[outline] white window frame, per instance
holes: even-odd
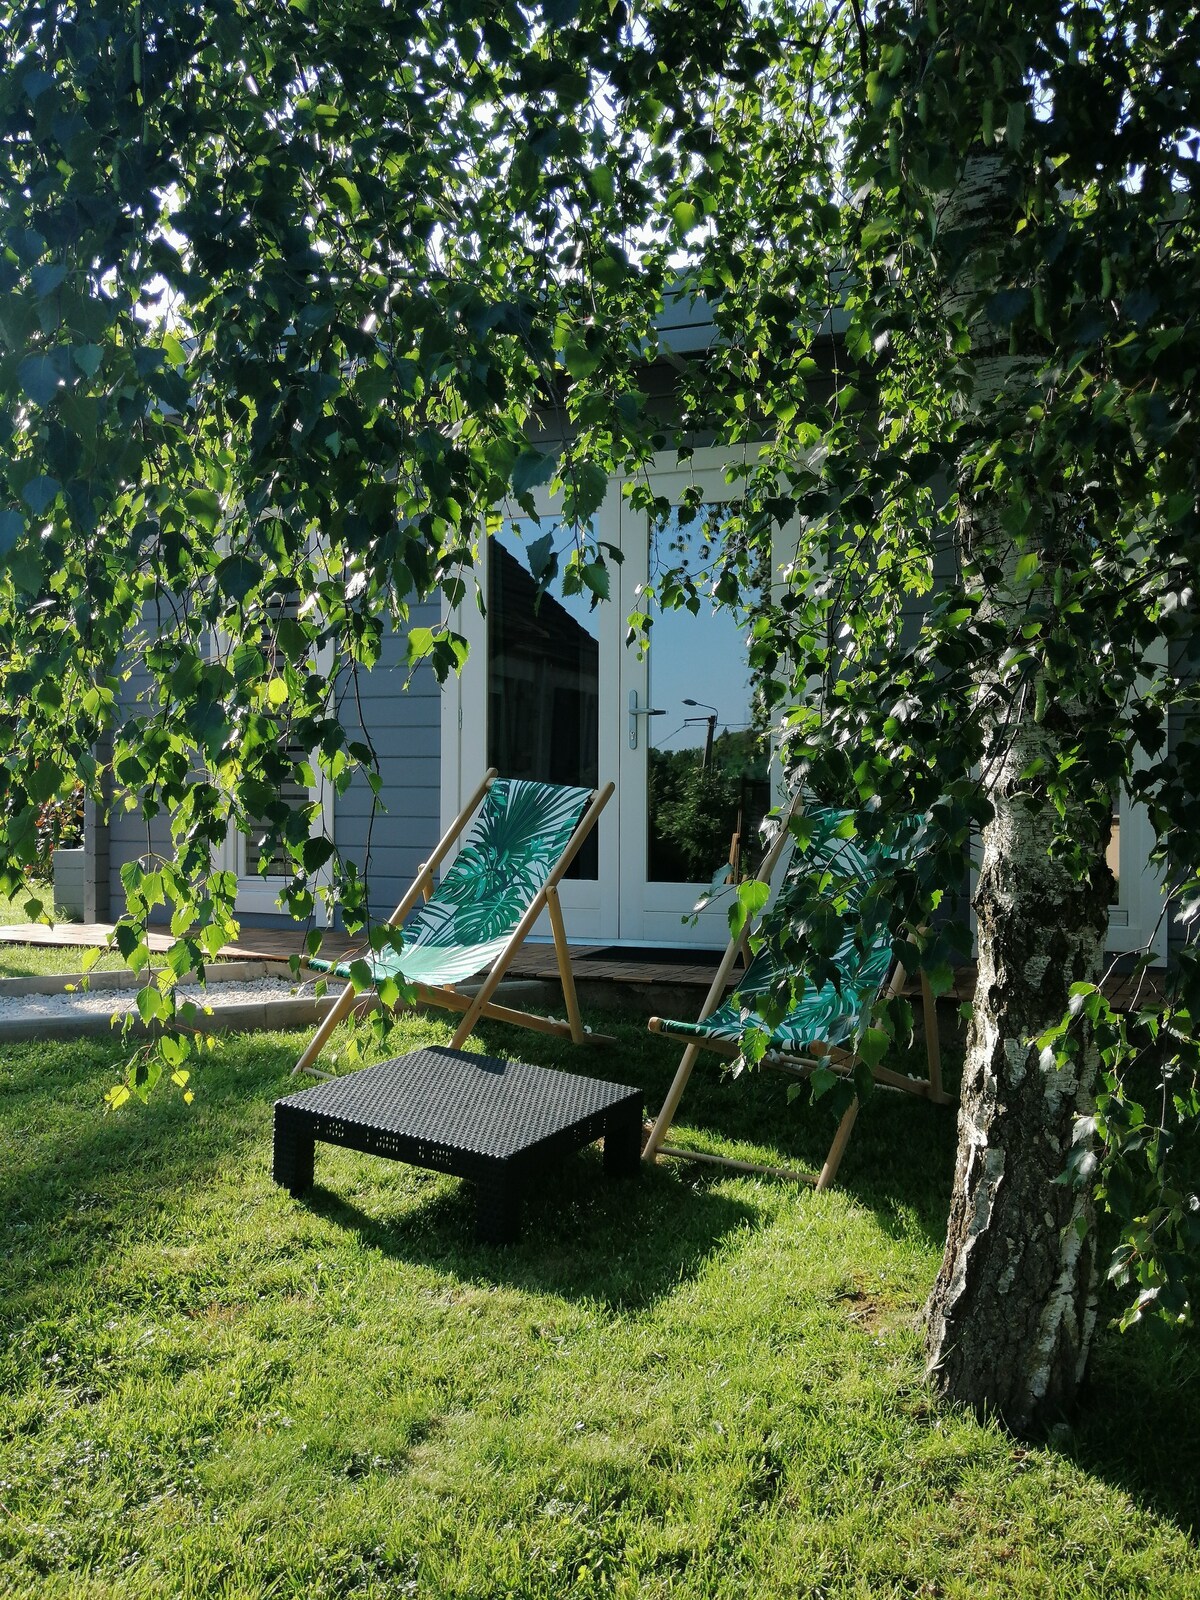
[[[487,595],[491,541],[481,536],[473,572],[467,579],[467,594],[450,615],[449,626],[466,640],[469,654],[461,672],[448,678],[442,688],[440,804],[442,834],[448,830],[486,771],[488,698],[487,669],[487,623],[480,602]],[[621,803],[619,788],[596,823],[600,867],[596,880],[564,879],[559,892],[572,942],[612,943],[617,913],[617,858]],[[618,672],[616,629],[604,626],[605,608],[613,605],[612,600],[601,605],[599,672],[601,690],[598,723],[599,758],[598,783],[600,787],[617,776],[612,755],[619,719],[603,688]],[[619,545],[620,483],[615,478],[590,523],[596,538]],[[559,514],[557,500],[541,488],[533,494],[536,515],[545,521]],[[535,926],[531,938],[542,941],[553,936],[545,914]],[[505,505],[504,519],[518,521],[528,518],[523,508]],[[447,870],[456,852],[451,850],[441,869]]]
[[[247,836],[231,824],[223,841],[214,851],[214,869],[231,872],[237,880],[235,908],[238,914],[289,915],[280,898],[285,879],[247,870]],[[335,841],[335,793],[333,784],[320,766],[316,752],[310,752],[309,761],[315,781],[308,794],[319,806],[319,835]],[[327,928],[331,920],[328,902],[320,892],[333,884],[331,864],[327,863],[308,879],[314,898],[313,922],[316,927]],[[316,670],[327,677],[334,660],[332,645],[323,645],[315,658]],[[209,646],[213,658],[230,642],[210,633]]]

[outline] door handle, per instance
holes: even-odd
[[[665,710],[649,707],[640,707],[638,703],[639,698],[637,688],[629,691],[628,708],[629,721],[628,730],[629,749],[633,750],[638,747],[638,718],[643,717],[648,717],[666,714]]]

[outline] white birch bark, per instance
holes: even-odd
[[[984,677],[979,684],[987,753],[981,778],[996,815],[984,831],[977,893],[978,975],[964,1071],[955,1180],[945,1253],[926,1311],[927,1358],[937,1392],[1025,1432],[1068,1407],[1084,1371],[1095,1317],[1095,1238],[1090,1196],[1061,1183],[1078,1114],[1090,1109],[1096,1062],[1088,1049],[1065,1071],[1041,1062],[1034,1040],[1067,1010],[1071,983],[1097,980],[1102,970],[1110,883],[1100,838],[1095,839],[1096,871],[1078,884],[1050,852],[1059,817],[1043,787],[1022,777],[1036,759],[1051,761],[1069,741],[1077,708],[1038,693],[1036,670],[1015,699]],[[970,163],[944,226],[973,228],[980,244],[952,291],[960,294],[988,284],[989,244],[1006,224],[1002,163],[984,155]],[[988,601],[1016,640],[1029,592],[1017,577],[1018,549],[1005,547],[997,508],[964,483],[960,485],[959,535],[965,558],[984,545],[998,552],[1002,579]],[[972,326],[973,408],[985,416],[1027,382],[1031,367],[982,319]],[[1046,571],[1053,568],[1061,508],[1050,498],[1033,508],[1026,540]]]

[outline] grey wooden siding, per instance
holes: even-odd
[[[388,633],[378,667],[360,677],[358,693],[367,730],[378,751],[383,782],[381,801],[372,818],[373,796],[364,778],[356,774],[345,794],[333,798],[334,841],[355,864],[368,882],[372,918],[386,920],[440,835],[441,691],[430,668],[422,667],[409,679],[403,636]],[[125,905],[119,870],[149,849],[169,851],[169,827],[163,818],[148,825],[137,811],[112,810],[108,833],[109,913],[117,915]],[[122,694],[122,703],[130,712],[150,688],[150,678],[133,651],[128,662],[131,672]],[[289,921],[284,913],[246,913],[241,920],[249,927]],[[437,606],[413,608],[413,626],[435,626],[440,616]],[[342,715],[349,722],[354,716],[354,698],[344,699]]]
[[[1176,680],[1187,692],[1189,697],[1183,704],[1175,708],[1169,717],[1167,728],[1168,748],[1173,754],[1184,737],[1195,738],[1200,731],[1200,661],[1193,650],[1177,646],[1171,650],[1170,669]],[[1173,961],[1187,941],[1184,926],[1172,916],[1168,924],[1168,960]]]
[[[409,678],[403,635],[387,634],[379,663],[358,681],[363,721],[378,754],[382,780],[381,803],[375,808],[369,784],[357,773],[346,793],[334,799],[334,840],[342,854],[355,862],[368,884],[371,920],[386,920],[440,837],[440,780],[442,692],[430,667],[422,666]],[[414,607],[411,626],[435,626],[441,618],[437,606]],[[352,700],[343,701],[343,718],[352,716]]]
[[[138,809],[129,811],[114,807],[109,813],[108,832],[108,914],[114,917],[123,911],[125,902],[120,872],[122,866],[150,852],[160,853],[173,858],[168,820],[162,815],[147,823]],[[121,690],[120,703],[125,714],[133,713],[140,702],[144,702],[152,687],[151,676],[142,664],[141,645],[135,641],[121,667],[131,674]],[[153,638],[157,630],[154,617],[146,617],[142,640]]]

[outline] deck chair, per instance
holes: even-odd
[[[615,789],[612,783],[597,791],[499,777],[491,769],[426,862],[389,920],[389,927],[405,925],[403,947],[365,956],[376,986],[390,977],[415,991],[415,1002],[463,1013],[450,1045],[459,1048],[483,1016],[570,1038],[575,1042],[608,1042],[586,1031],[580,1017],[558,889],[558,885]],[[495,1004],[492,997],[511,961],[544,909],[549,915],[567,1013],[565,1022]],[[310,1072],[335,1027],[363,1000],[351,982],[343,989],[292,1072]],[[436,871],[474,816],[474,824],[441,882],[435,882]],[[474,995],[461,992],[458,985],[487,969],[485,979]],[[313,961],[314,965],[348,977],[352,961],[335,964]]]
[[[786,970],[770,946],[770,926],[785,914],[789,882],[798,862],[783,866],[792,839],[785,824],[759,870],[761,879],[783,878],[773,908],[757,927],[764,940],[728,999],[724,995],[739,958],[745,956],[751,935],[749,926],[728,945],[697,1021],[692,1023],[652,1017],[650,1031],[689,1040],[665,1101],[644,1145],[643,1157],[651,1162],[663,1154],[813,1183],[819,1191],[833,1181],[859,1109],[856,1096],[840,1120],[820,1172],[812,1174],[720,1157],[666,1143],[668,1132],[701,1049],[732,1060],[740,1054],[743,1035],[754,1025],[765,1028],[755,1004],[776,987]],[[905,982],[905,972],[893,958],[889,931],[883,926],[868,943],[864,953],[848,935],[836,957],[841,983],[806,990],[781,1023],[771,1029],[769,1046],[762,1064],[804,1078],[823,1068],[849,1077],[859,1060],[856,1044],[881,993],[896,994]],[[803,859],[806,869],[819,859],[846,885],[852,898],[861,899],[878,865],[881,846],[865,847],[839,837],[836,830],[845,813],[810,807],[805,811],[816,827]],[[871,1073],[877,1082],[942,1103],[951,1103],[942,1086],[935,1002],[925,974],[921,976],[928,1078],[913,1078],[876,1064]]]

